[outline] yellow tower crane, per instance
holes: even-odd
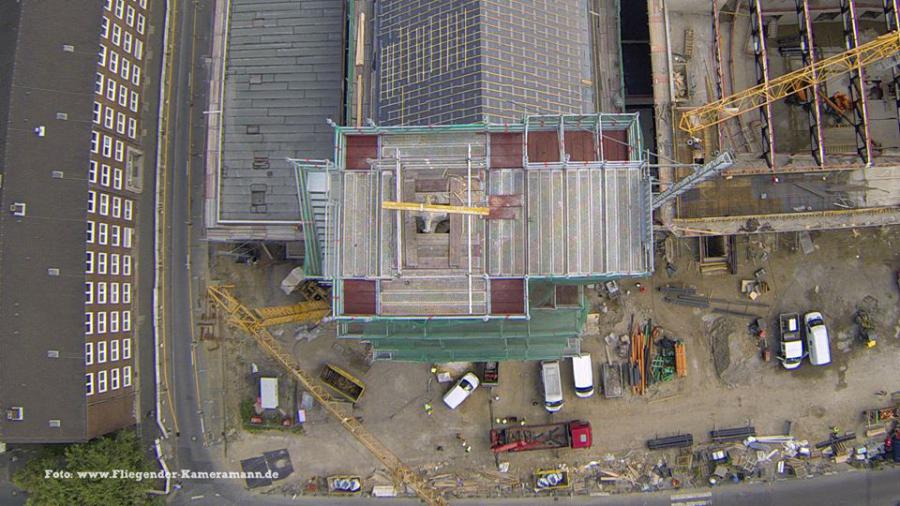
[[[458,206],[442,204],[436,204],[413,202],[382,201],[382,209],[391,210],[428,212],[441,213],[486,216],[490,215],[490,208],[486,207]]]
[[[693,137],[707,128],[789,96],[868,65],[891,57],[900,53],[900,31],[892,31],[857,47],[819,61],[811,65],[780,76],[758,85],[713,102],[685,111],[678,126]]]
[[[430,506],[447,506],[447,501],[424,479],[407,466],[392,452],[372,434],[365,429],[362,423],[350,414],[344,412],[320,383],[301,368],[292,355],[285,351],[275,338],[267,329],[266,320],[259,311],[246,307],[232,295],[228,287],[222,286],[209,286],[208,295],[228,316],[228,322],[244,331],[255,339],[260,348],[284,368],[314,397],[316,401],[368,450],[385,465],[395,479],[408,485],[423,500]]]

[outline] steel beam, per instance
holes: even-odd
[[[769,86],[769,74],[765,32],[762,9],[759,0],[751,0],[751,35],[753,39],[754,55],[756,63],[757,85],[764,85],[767,89]],[[762,140],[763,156],[770,168],[775,168],[775,145],[772,102],[767,102],[760,110],[762,125]]]
[[[868,104],[865,87],[865,77],[863,66],[859,64],[857,59],[857,65],[850,72],[849,94],[854,111],[854,128],[858,154],[868,167],[872,162],[872,144],[868,120]],[[854,0],[841,0],[840,5],[843,24],[845,46],[847,50],[852,50],[860,45],[856,8]]]
[[[807,92],[803,105],[808,117],[810,138],[810,146],[812,155],[818,165],[823,166],[825,162],[825,151],[822,127],[821,95],[816,68],[817,58],[813,35],[813,25],[807,0],[795,0],[797,10],[801,52],[803,65],[812,69],[814,83],[811,89],[811,93]]]

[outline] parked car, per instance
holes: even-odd
[[[810,363],[817,366],[830,364],[831,360],[830,351],[830,345],[828,332],[821,313],[817,312],[809,312],[804,315],[805,330],[806,334],[807,347]]]
[[[592,365],[591,355],[588,353],[583,353],[580,355],[572,357],[573,374],[575,391],[577,396],[583,398],[591,397],[594,393],[594,389]]]
[[[447,391],[443,397],[444,403],[451,409],[457,408],[462,402],[468,398],[475,389],[479,386],[480,382],[477,376],[472,372],[467,372],[451,389]]]
[[[781,340],[780,352],[778,357],[785,369],[791,370],[799,367],[804,357],[803,343],[800,326],[800,316],[796,313],[787,313],[779,315],[780,338]]]
[[[560,370],[560,365],[558,360],[552,361],[541,361],[541,372],[545,401],[545,408],[549,413],[558,412],[563,406],[564,402]]]

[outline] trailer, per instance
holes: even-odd
[[[493,387],[499,384],[499,361],[489,361],[481,364],[482,378],[481,385],[488,387]]]
[[[561,468],[555,469],[537,469],[534,474],[535,484],[534,490],[537,492],[561,490],[569,488],[570,484],[568,469]]]
[[[592,444],[591,426],[589,422],[581,421],[570,421],[562,423],[527,426],[514,426],[490,430],[491,450],[495,453],[567,448],[589,448]]]
[[[351,402],[354,403],[358,402],[365,390],[365,384],[346,371],[337,366],[330,364],[326,364],[323,368],[319,378],[330,388]]]

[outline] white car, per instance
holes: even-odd
[[[811,312],[804,315],[804,319],[806,335],[808,355],[811,364],[816,366],[827,365],[831,362],[829,336],[821,313],[817,312]]]
[[[468,398],[475,389],[479,386],[480,382],[477,376],[471,372],[467,372],[443,397],[443,402],[451,409],[457,408],[464,400]]]

